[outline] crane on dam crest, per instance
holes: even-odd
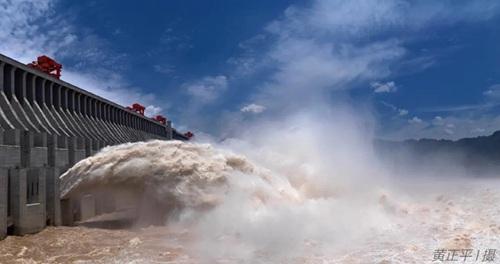
[[[62,64],[45,55],[39,56],[36,61],[27,64],[21,63],[0,53],[0,240],[8,234],[21,235],[38,232],[48,225],[73,224],[71,208],[66,201],[60,200],[59,187],[59,176],[78,162],[96,153],[104,147],[126,143],[157,139],[164,140],[188,140],[193,137],[192,132],[181,133],[172,127],[172,122],[163,116],[145,117],[146,107],[136,102],[128,108],[94,94],[84,89],[61,80]]]
[[[62,65],[57,62],[51,58],[45,55],[44,55],[37,57],[37,61],[34,61],[28,64],[28,66],[50,75],[58,79],[61,77]]]

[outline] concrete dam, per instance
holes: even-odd
[[[105,146],[155,139],[169,140],[173,138],[186,139],[184,135],[177,133],[169,121],[163,123],[144,116],[103,98],[0,54],[0,240],[9,234],[18,235],[38,232],[48,225],[72,224],[71,213],[60,213],[71,209],[71,205],[60,200],[59,187],[59,176],[79,161],[94,154]]]

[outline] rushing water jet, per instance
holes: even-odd
[[[132,210],[136,212],[135,216],[141,220],[147,218],[165,221],[167,217],[175,217],[175,213],[185,210],[195,210],[202,211],[212,208],[221,202],[223,196],[228,190],[228,179],[231,175],[242,174],[251,175],[254,179],[273,186],[265,191],[255,189],[255,198],[264,201],[271,197],[286,196],[290,197],[294,196],[292,188],[286,185],[286,181],[280,181],[264,170],[255,166],[243,157],[227,152],[216,150],[207,144],[194,144],[177,141],[151,141],[145,142],[125,144],[106,148],[96,155],[81,161],[61,176],[61,195],[63,199],[83,200],[90,194],[100,201],[91,201],[96,204],[110,204],[111,209],[115,211]]]

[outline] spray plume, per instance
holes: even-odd
[[[370,125],[347,110],[325,111],[321,109],[323,113],[321,121],[314,113],[300,113],[279,121],[272,120],[249,125],[239,139],[229,139],[224,142],[209,144],[157,141],[128,144],[106,148],[96,155],[80,162],[62,176],[62,196],[67,198],[102,189],[107,193],[126,193],[134,199],[126,199],[128,204],[135,202],[136,208],[154,204],[154,211],[161,214],[162,223],[172,228],[188,230],[196,238],[186,245],[191,253],[207,260],[223,258],[251,260],[294,258],[313,255],[331,255],[365,239],[367,234],[378,234],[395,227],[388,212],[395,213],[397,205],[388,203],[387,192],[381,187],[385,181],[384,170],[378,163],[371,148]],[[138,210],[139,217],[145,217],[151,210]]]

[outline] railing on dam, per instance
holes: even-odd
[[[8,233],[21,234],[36,232],[48,224],[56,225],[61,224],[58,180],[61,173],[80,160],[92,155],[104,146],[153,139],[172,139],[174,131],[169,121],[165,125],[127,109],[115,103],[41,72],[0,54],[0,239]]]

